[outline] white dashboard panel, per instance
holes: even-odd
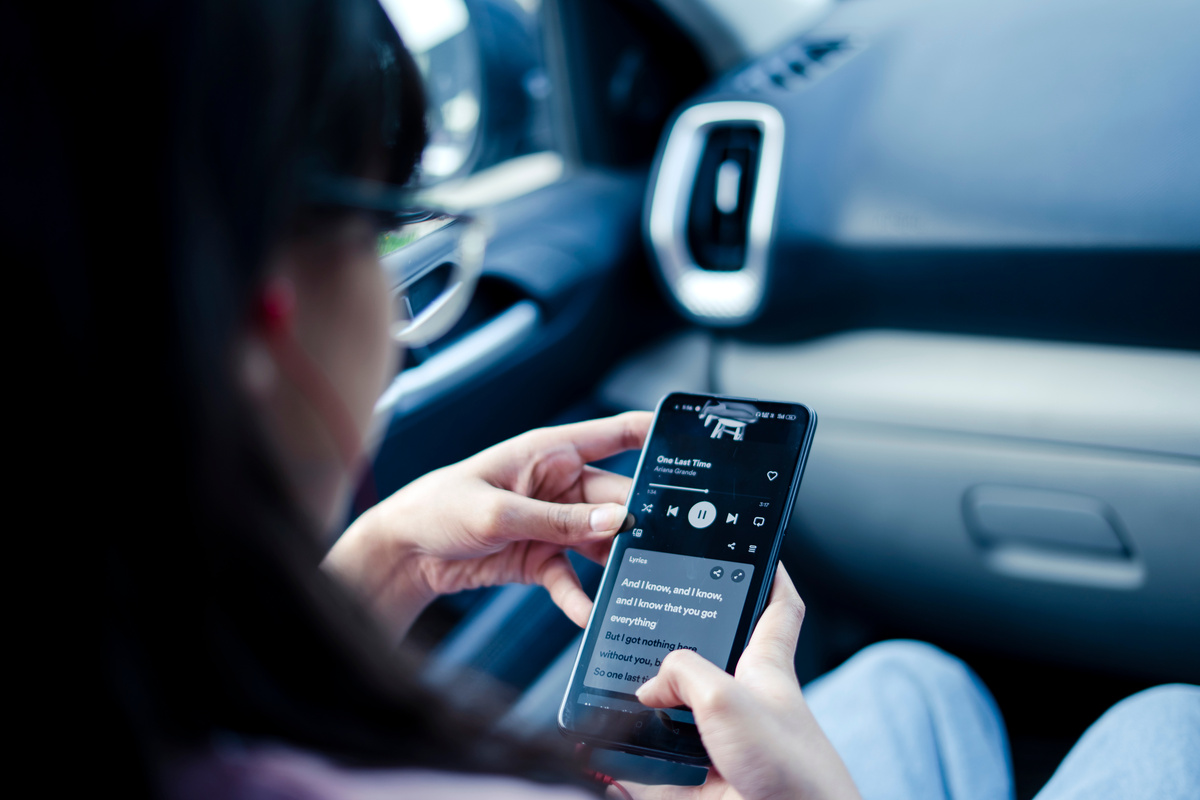
[[[673,380],[715,393],[808,403],[818,414],[818,428],[784,549],[801,579],[815,580],[903,629],[986,647],[1159,678],[1197,680],[1200,667],[1200,355],[1191,352],[866,329],[788,345],[714,341],[701,331],[676,336],[623,365],[606,383],[606,396],[629,407],[649,407]]]

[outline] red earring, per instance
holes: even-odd
[[[271,279],[263,286],[258,298],[258,307],[259,320],[265,331],[272,334],[289,330],[293,323],[296,303],[294,286],[290,280],[276,277]]]

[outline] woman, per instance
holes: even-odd
[[[181,798],[220,796],[577,796],[597,789],[556,745],[510,742],[422,686],[392,648],[436,594],[512,581],[539,582],[570,618],[583,625],[591,606],[564,554],[570,548],[600,561],[623,517],[628,480],[585,465],[642,443],[650,420],[643,412],[529,433],[414,482],[361,517],[325,558],[318,541],[336,521],[364,452],[374,399],[396,367],[387,332],[392,313],[376,252],[380,206],[411,178],[424,141],[423,104],[416,67],[375,0],[192,1],[152,7],[135,3],[37,21],[29,10],[4,10],[10,122],[5,128],[7,242],[12,263],[36,266],[37,334],[47,342],[47,374],[30,381],[53,460],[32,467],[63,472],[57,457],[69,452],[77,486],[49,494],[67,551],[103,584],[75,606],[75,617],[100,635],[97,666],[106,711],[92,737],[117,751],[90,784]],[[715,766],[700,789],[631,787],[639,795],[856,798],[859,790],[799,688],[792,663],[804,607],[783,569],[735,678],[686,650],[673,653],[638,696],[650,706],[690,705]],[[1010,791],[1003,730],[990,699],[965,668],[929,647],[891,645],[865,653],[813,690],[860,780],[876,795],[920,790],[931,780],[952,796],[1006,796]],[[962,749],[888,734],[892,708],[914,717],[913,729],[963,737]],[[86,431],[60,429],[78,386],[89,387]],[[883,697],[898,664],[921,677]],[[844,713],[875,691],[880,702]]]

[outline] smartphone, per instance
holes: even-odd
[[[691,764],[709,764],[691,712],[687,708],[651,709],[638,703],[634,691],[657,673],[663,658],[674,649],[689,648],[732,673],[768,598],[786,526],[816,427],[816,414],[803,404],[674,392],[661,400],[640,458],[628,504],[633,528],[616,536],[559,714],[559,730],[573,739],[595,746]]]

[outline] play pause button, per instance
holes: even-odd
[[[707,527],[713,523],[717,516],[717,511],[714,505],[707,501],[701,501],[692,506],[688,514],[688,521],[694,527],[699,529]]]

